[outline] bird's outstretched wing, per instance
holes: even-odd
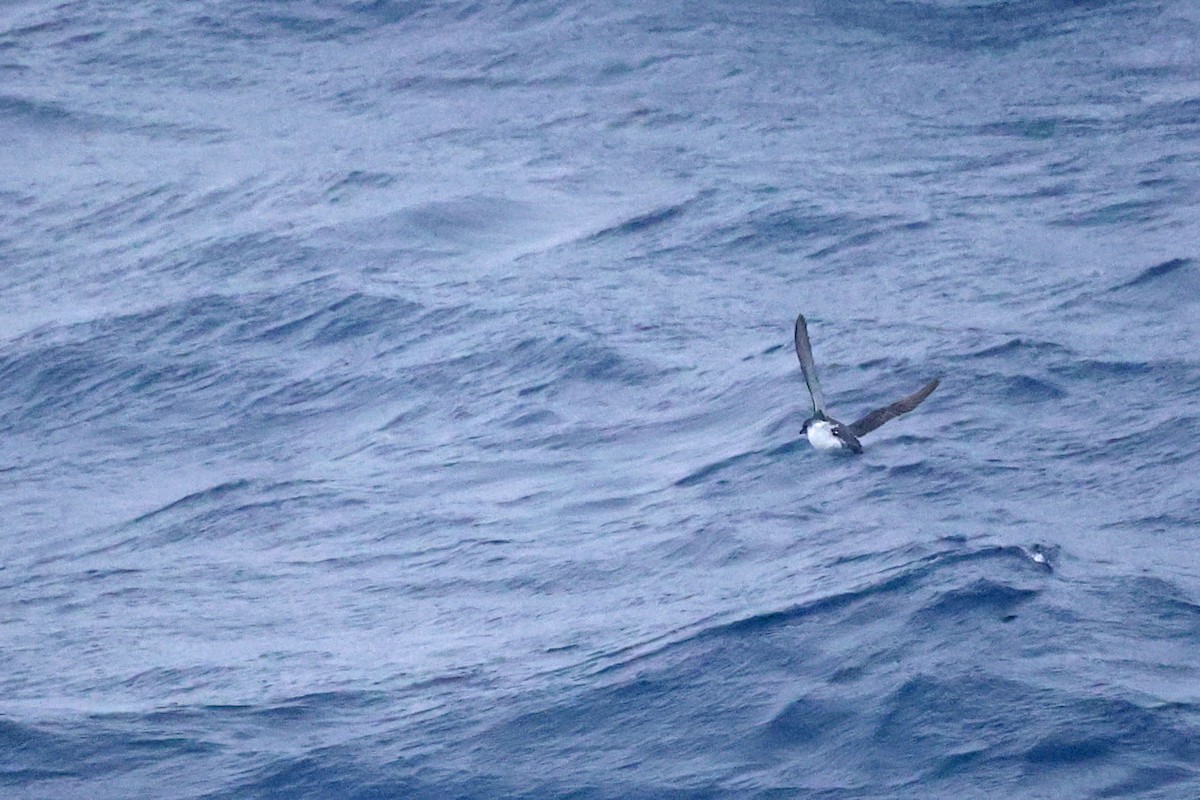
[[[822,390],[818,380],[805,318],[802,314],[796,318],[794,338],[796,351],[805,380],[811,397],[815,417],[825,417],[825,402]]]
[[[930,395],[939,385],[940,379],[934,379],[918,391],[888,406],[872,411],[857,421],[848,426],[848,430],[856,437],[861,437],[893,419],[914,409]]]

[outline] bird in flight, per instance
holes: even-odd
[[[914,409],[930,395],[939,385],[940,379],[932,380],[916,392],[885,407],[874,410],[852,424],[847,425],[827,416],[824,396],[818,380],[805,318],[802,314],[797,317],[795,325],[795,345],[801,368],[812,400],[813,414],[804,424],[801,430],[813,447],[819,450],[848,450],[856,454],[862,453],[861,437],[889,421]]]

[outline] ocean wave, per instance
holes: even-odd
[[[1200,455],[1196,342],[1195,8],[1111,1],[562,4],[232,0],[220,6],[10,3],[0,15],[0,404],[0,794],[22,798],[465,797],[687,798],[1197,795],[1195,651],[1200,590],[1193,564]],[[859,459],[816,453],[798,432],[811,409],[790,339],[797,312],[814,320],[818,363],[835,415],[850,419],[940,375],[943,384],[917,412],[873,434]]]

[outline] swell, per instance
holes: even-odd
[[[318,410],[332,401],[335,406],[365,401],[392,381],[387,376],[363,371],[349,372],[335,365],[314,377],[306,366],[328,364],[347,348],[369,341],[380,350],[419,340],[426,332],[422,325],[444,330],[435,313],[404,299],[350,292],[331,301],[323,287],[311,286],[276,294],[208,295],[184,299],[140,313],[108,316],[75,325],[43,327],[8,343],[0,352],[0,396],[9,400],[1,421],[13,431],[46,430],[96,422],[115,424],[140,420],[153,424],[194,422],[297,411],[298,404]]]
[[[229,780],[229,775],[277,775],[283,764],[295,764],[287,751],[304,748],[319,729],[377,709],[383,697],[376,691],[335,690],[282,698],[257,704],[214,704],[176,705],[148,711],[75,712],[65,709],[40,711],[38,720],[21,722],[0,717],[0,786],[8,785],[28,797],[68,796],[81,791],[93,797],[119,797],[132,785],[139,786],[139,796],[188,798],[256,795],[253,790],[271,783],[263,778]],[[324,748],[299,759],[323,764],[335,763],[335,749]],[[317,796],[311,792],[333,791],[333,784],[317,782],[298,786],[304,796]],[[147,681],[174,680],[151,671],[140,678]],[[350,784],[366,785],[370,778],[363,772]],[[232,794],[213,789],[228,780]],[[258,742],[250,751],[239,743]],[[289,773],[300,775],[293,765]]]
[[[1014,546],[996,546],[968,550],[951,549],[931,553],[861,587],[819,597],[781,609],[761,612],[680,632],[680,636],[647,648],[640,645],[631,646],[627,651],[599,658],[595,666],[595,675],[623,670],[644,659],[657,658],[678,649],[686,649],[708,641],[767,633],[775,629],[803,623],[808,619],[835,616],[865,603],[872,603],[886,596],[908,594],[940,572],[952,572],[967,567],[983,567],[994,564],[1023,573],[1041,575],[1043,571],[1023,548]],[[965,606],[987,607],[996,605],[987,595],[1010,591],[1003,584],[992,582],[966,589],[953,589],[934,603],[951,602],[964,591],[977,602],[966,602]],[[1034,595],[1019,590],[1017,596],[1022,601]]]
[[[569,698],[527,702],[470,739],[472,775],[516,781],[533,776],[540,748],[553,745],[561,762],[576,764],[572,786],[610,773],[622,764],[637,764],[636,792],[653,793],[687,780],[687,764],[708,763],[707,778],[720,787],[737,780],[749,796],[770,796],[773,790],[841,786],[831,797],[857,796],[848,787],[898,796],[921,796],[965,790],[982,774],[1013,774],[1014,786],[1031,787],[1069,780],[1099,796],[1117,796],[1131,788],[1180,787],[1196,778],[1200,705],[1161,700],[1121,686],[1061,684],[1039,662],[1054,663],[1107,624],[1103,597],[1138,595],[1152,604],[1135,612],[1131,626],[1162,615],[1172,622],[1152,635],[1182,643],[1194,634],[1196,603],[1170,584],[1146,583],[1132,588],[1122,581],[1099,585],[1095,617],[1059,595],[1060,580],[1020,546],[967,547],[937,550],[852,589],[726,620],[707,619],[671,635],[586,661],[584,685]],[[1050,625],[1066,640],[1033,642],[1029,635]],[[715,714],[724,721],[720,728],[704,723]],[[1183,667],[1179,650],[1170,667]],[[1159,670],[1154,655],[1143,666]],[[1081,773],[1101,764],[1119,766]],[[488,766],[503,760],[503,773]]]
[[[842,27],[868,30],[890,39],[896,39],[917,45],[957,51],[987,50],[1000,51],[1018,48],[1040,40],[1064,36],[1097,7],[1122,4],[1122,0],[1093,0],[1081,3],[1058,3],[1051,0],[1019,0],[1015,2],[958,4],[954,3],[890,3],[879,0],[869,0],[861,3],[830,4],[822,13],[832,23]]]

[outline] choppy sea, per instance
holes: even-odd
[[[11,0],[0,7],[0,797],[221,799],[1200,798],[1200,6],[1190,0],[798,0],[794,2],[295,0]],[[942,385],[917,411],[868,435],[862,457],[817,453],[799,434],[810,408],[790,339],[796,313],[806,314],[831,410],[847,422],[940,376]]]

